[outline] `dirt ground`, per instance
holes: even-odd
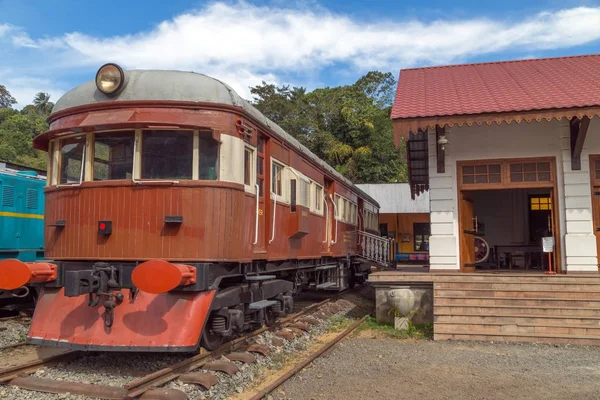
[[[418,399],[462,400],[473,399],[515,400],[520,399],[600,399],[600,348],[527,344],[459,343],[374,338],[365,331],[359,337],[343,341],[271,394],[272,399],[306,400]]]

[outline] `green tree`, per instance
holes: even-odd
[[[36,110],[38,110],[41,114],[46,115],[50,114],[54,105],[50,100],[50,96],[48,93],[40,92],[34,97],[33,104]]]
[[[0,108],[12,108],[12,104],[13,105],[17,103],[16,99],[12,96],[8,90],[4,85],[0,85]]]
[[[354,85],[317,89],[309,93],[303,88],[278,87],[264,83],[251,89],[256,107],[267,116],[304,144],[312,151],[347,177],[357,183],[376,183],[406,181],[407,175],[405,153],[393,145],[392,122],[389,118],[396,84],[392,74],[373,71],[360,78]]]
[[[48,125],[45,119],[46,115],[49,111],[52,104],[48,102],[49,96],[42,98],[41,107],[38,108],[34,105],[29,105],[23,108],[20,112],[11,108],[12,103],[5,107],[0,107],[0,160],[44,170],[46,167],[46,153],[32,148],[32,141],[35,136],[47,130]],[[0,85],[0,89],[5,88]]]

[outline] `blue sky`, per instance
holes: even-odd
[[[328,0],[269,1],[105,0],[98,2],[75,0],[59,0],[55,2],[0,0],[0,84],[7,86],[22,106],[29,103],[38,91],[50,92],[54,101],[72,87],[93,78],[98,67],[105,62],[116,62],[127,68],[153,68],[190,70],[214,76],[227,82],[245,97],[249,97],[248,87],[264,81],[312,88],[351,83],[370,70],[392,71],[396,76],[401,68],[459,63],[596,53],[600,52],[600,1],[553,0],[543,1],[440,1],[406,0],[402,1]]]

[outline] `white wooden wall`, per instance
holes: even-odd
[[[589,154],[600,154],[600,122],[595,118],[590,124],[586,142],[582,156],[582,171],[571,171],[570,164],[569,130],[568,121],[534,122],[529,123],[474,126],[445,128],[449,143],[446,147],[446,174],[437,174],[436,149],[436,137],[434,129],[429,131],[429,157],[431,222],[430,259],[432,270],[456,270],[460,269],[458,223],[458,207],[456,169],[456,161],[506,158],[555,157],[557,161],[557,183],[562,255],[562,265],[568,271],[597,271],[596,244],[592,228],[591,195],[589,173]]]

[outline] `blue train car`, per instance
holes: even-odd
[[[43,259],[44,231],[44,190],[46,178],[39,175],[34,171],[21,171],[7,168],[4,163],[0,163],[0,259],[15,258],[24,261],[34,261],[38,259]]]
[[[8,168],[5,163],[0,163],[0,259],[15,258],[25,262],[44,258],[44,190],[46,178],[34,171]],[[20,297],[28,297],[29,289],[22,288],[14,293],[0,293],[0,299]]]

